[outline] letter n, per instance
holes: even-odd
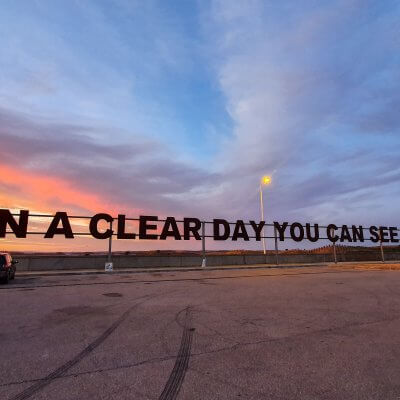
[[[19,220],[17,224],[17,222],[10,211],[6,209],[0,209],[0,238],[6,238],[7,228],[8,225],[17,238],[26,238],[28,222],[29,212],[28,210],[20,210]]]

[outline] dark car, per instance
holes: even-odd
[[[10,254],[6,253],[0,253],[0,282],[4,283],[8,283],[9,281],[10,280],[15,278],[16,268],[17,261],[13,260]]]

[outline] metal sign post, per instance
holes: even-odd
[[[113,234],[111,234],[109,238],[108,253],[107,261],[105,264],[105,271],[107,272],[111,272],[113,271],[112,252],[112,238]],[[110,221],[110,229],[112,233],[112,229],[113,221]]]
[[[383,246],[382,237],[381,233],[379,234],[380,244],[381,260],[384,264],[385,262],[384,251]]]
[[[279,265],[279,254],[278,245],[277,230],[275,226],[274,227],[274,233],[275,249],[276,265]]]
[[[336,242],[333,242],[333,246],[332,244],[333,249],[334,259],[334,263],[337,264],[337,255],[336,246]],[[334,232],[333,228],[332,230],[331,228],[331,234],[333,237]]]
[[[202,268],[205,268],[206,266],[206,257],[205,240],[205,223],[206,222],[202,221]]]

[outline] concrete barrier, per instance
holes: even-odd
[[[21,255],[14,258],[19,261],[17,269],[21,271],[36,271],[94,269],[103,269],[107,259],[107,255]],[[135,268],[155,268],[200,267],[202,262],[202,257],[193,255],[156,255],[146,256],[124,255],[113,255],[112,260],[114,264],[114,269]],[[245,254],[247,255],[207,255],[207,266],[240,265],[275,264],[276,258],[275,254],[261,255]],[[329,254],[279,254],[279,265],[291,264],[316,263],[333,262],[333,255]],[[338,254],[338,261],[380,261],[380,254],[367,252],[353,252],[355,253]],[[386,252],[385,257],[386,261],[400,260],[400,253],[392,253]]]

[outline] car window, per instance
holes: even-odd
[[[4,266],[6,264],[6,260],[4,255],[0,255],[0,266]]]

